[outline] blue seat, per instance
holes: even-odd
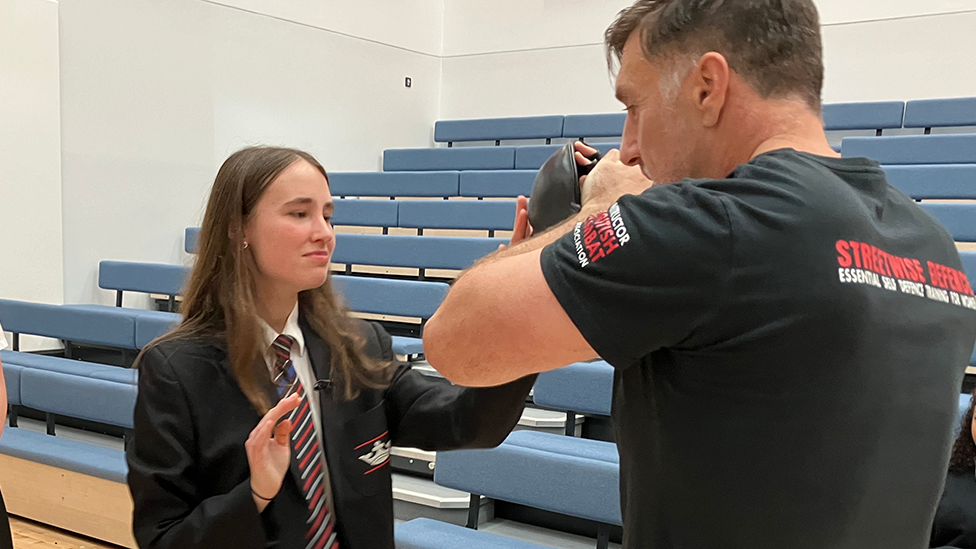
[[[871,102],[827,104],[823,106],[823,113],[824,129],[828,131],[847,130],[882,130],[902,127],[905,110],[905,103],[898,101],[890,101],[888,102]]]
[[[333,261],[340,264],[383,266],[432,269],[449,269],[462,270],[469,267],[482,257],[498,249],[500,244],[507,244],[507,239],[384,235],[344,234],[336,234],[336,244]]]
[[[395,544],[398,549],[455,549],[463,547],[465,549],[550,549],[543,546],[499,536],[455,525],[424,518],[419,518],[397,525],[395,532]]]
[[[24,406],[53,414],[92,421],[125,428],[133,428],[133,414],[138,388],[134,385],[37,369],[25,368],[21,373],[21,401]]]
[[[331,277],[335,288],[345,299],[350,310],[361,313],[410,317],[424,320],[429,319],[446,296],[449,286],[443,283],[388,279],[339,275]],[[394,352],[398,355],[419,355],[423,353],[422,339],[402,336],[394,336],[392,344]]]
[[[516,201],[490,201],[457,200],[453,201],[399,201],[399,227],[404,228],[429,229],[507,230],[512,230],[515,219]]]
[[[976,97],[962,98],[919,100],[909,101],[906,106],[904,128],[924,128],[962,126],[976,126]]]
[[[7,300],[0,300],[0,323],[8,331],[54,338],[76,342],[130,349],[135,349],[135,319],[131,313],[117,307],[96,307],[62,306]]]
[[[946,228],[954,240],[961,242],[976,242],[976,203],[923,203],[919,204]]]
[[[396,201],[381,200],[335,199],[335,211],[332,219],[333,225],[354,226],[389,227],[397,226],[398,213]]]
[[[970,279],[972,286],[976,287],[976,251],[963,251],[959,252],[964,269]]]
[[[430,318],[446,296],[449,287],[446,283],[402,280],[340,275],[332,277],[333,284],[339,293],[344,296],[349,307],[353,311],[362,313],[399,316],[426,319]]]
[[[534,386],[533,397],[535,404],[542,407],[569,412],[585,413],[606,416],[610,416],[612,403],[614,368],[604,361],[578,363],[540,374]]]
[[[534,146],[524,146],[516,148],[516,160],[515,167],[519,170],[538,170],[562,145],[538,145]],[[619,148],[620,143],[598,143],[589,145],[605,154],[612,149]]]
[[[619,489],[619,458],[615,444],[531,431],[515,431],[499,447],[485,450],[464,450],[438,453],[434,481],[441,486],[563,514],[609,524],[621,525]]]
[[[139,315],[135,321],[135,341],[137,348],[143,348],[153,340],[168,332],[180,324],[182,318],[181,314],[156,311],[142,311],[143,314]]]
[[[561,137],[563,130],[563,116],[558,115],[528,117],[458,120],[444,120],[435,122],[434,142],[443,142],[491,141],[513,139],[540,139]]]
[[[622,136],[627,113],[607,113],[601,114],[567,115],[564,122],[562,136],[567,138],[578,139],[592,137],[618,137]]]
[[[139,370],[132,368],[111,368],[111,369],[92,372],[88,377],[95,379],[104,380],[117,383],[122,383],[137,386],[139,377]]]
[[[330,193],[335,197],[395,197],[399,196],[412,197],[458,197],[459,172],[455,171],[434,172],[346,172],[330,173],[329,178]]]
[[[22,428],[6,428],[0,441],[0,453],[14,457],[120,483],[126,483],[127,468],[124,451],[115,450],[92,444],[62,438],[26,430]]]
[[[98,284],[100,288],[119,292],[130,291],[154,294],[175,295],[180,295],[183,287],[190,274],[190,267],[177,265],[115,261],[100,261],[99,266],[99,277]]]
[[[937,164],[929,165],[884,166],[889,183],[910,197],[916,199],[976,199],[976,164]]]
[[[7,399],[8,404],[16,406],[22,404],[21,400],[20,383],[20,377],[23,367],[15,364],[8,364],[5,358],[0,358],[4,377]]]
[[[408,356],[424,354],[422,339],[402,336],[392,336],[392,348],[395,354]]]
[[[864,157],[873,159],[885,165],[926,164],[959,164],[976,163],[976,134],[948,134],[940,135],[889,136],[881,137],[847,137],[842,140],[842,153],[844,157]]]
[[[469,171],[461,172],[459,188],[459,195],[463,197],[494,198],[516,198],[521,195],[527,197],[531,194],[537,170],[495,170],[493,171]]]
[[[199,228],[195,227],[185,228],[185,242],[184,249],[186,253],[196,253],[197,245],[199,237]]]
[[[47,371],[83,377],[93,377],[97,374],[104,374],[108,372],[123,370],[119,367],[38,354],[5,350],[0,352],[0,361],[5,367],[9,364],[16,365],[27,369]]]
[[[962,419],[965,415],[968,410],[971,400],[971,394],[959,394],[959,412],[957,421]]]
[[[515,147],[457,147],[451,148],[404,149],[389,149],[384,152],[383,171],[424,171],[514,169],[515,165]]]

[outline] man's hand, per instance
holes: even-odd
[[[618,150],[613,149],[603,157],[589,175],[581,177],[580,181],[581,189],[581,204],[585,209],[590,203],[601,209],[608,207],[623,195],[628,194],[640,194],[655,183],[645,177],[639,166],[628,167],[621,162]],[[579,165],[588,165],[591,161],[587,158],[598,151],[578,141],[575,145],[576,150],[575,157]]]
[[[513,229],[513,234],[511,239],[509,245],[501,244],[498,249],[500,251],[505,249],[509,246],[513,246],[531,237],[533,233],[533,229],[528,219],[528,199],[524,196],[520,195],[517,200],[516,211],[516,217]]]

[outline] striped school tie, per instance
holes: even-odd
[[[299,487],[307,502],[309,513],[306,549],[339,549],[334,518],[328,506],[321,449],[316,434],[310,406],[304,388],[295,371],[291,359],[291,348],[295,341],[293,337],[280,334],[271,345],[275,360],[274,374],[280,397],[284,398],[297,392],[301,398],[301,402],[289,418],[292,423],[291,439],[293,468],[298,474]]]

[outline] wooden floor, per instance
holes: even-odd
[[[118,549],[118,546],[113,545],[78,536],[46,525],[11,516],[10,523],[13,536],[14,549]]]

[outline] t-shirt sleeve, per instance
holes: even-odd
[[[543,273],[552,292],[586,340],[603,359],[618,368],[628,367],[656,349],[683,346],[699,327],[706,325],[717,310],[732,264],[732,236],[725,200],[716,192],[687,182],[651,188],[640,196],[624,196],[606,211],[578,223],[573,230],[543,250],[541,260]]]

